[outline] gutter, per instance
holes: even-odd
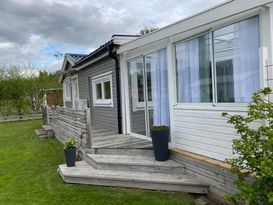
[[[120,81],[120,69],[118,55],[117,57],[116,51],[112,50],[114,49],[114,44],[110,44],[107,48],[108,49],[108,53],[111,58],[114,59],[115,63],[116,78],[117,96],[117,111],[118,129],[118,133],[121,134],[122,134],[122,121],[121,104],[121,98]]]

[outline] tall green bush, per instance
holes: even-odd
[[[40,71],[38,76],[36,75],[30,75],[26,76],[22,75],[22,70],[14,66],[8,68],[0,67],[0,114],[4,115],[17,114],[21,114],[29,112],[37,111],[41,107],[43,98],[43,94],[42,90],[47,89],[54,88],[58,88],[62,86],[58,81],[58,77],[59,77],[57,73],[52,74],[45,71]]]
[[[237,174],[238,178],[235,182],[235,185],[240,192],[237,194],[225,196],[232,204],[237,205],[241,204],[252,205],[273,205],[273,103],[269,101],[269,97],[272,93],[271,89],[267,87],[254,94],[252,98],[253,101],[249,104],[247,114],[246,116],[242,115],[230,115],[223,112],[223,116],[227,118],[229,123],[233,124],[240,137],[241,138],[233,140],[233,148],[235,153],[235,157],[227,160],[231,165],[233,173]],[[252,123],[257,121],[261,121],[262,125],[258,127],[254,127]]]

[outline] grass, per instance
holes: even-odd
[[[34,129],[41,127],[41,121],[26,121],[24,122],[0,123],[0,205],[32,205],[36,204],[43,205],[58,205],[69,204],[94,205],[121,205],[125,204],[140,205],[150,205],[154,204],[159,205],[193,205],[193,200],[191,196],[183,193],[161,192],[107,187],[80,185],[65,184],[57,172],[57,165],[64,163],[63,154],[63,147],[56,139],[46,140],[40,140],[34,134]]]

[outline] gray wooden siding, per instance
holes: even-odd
[[[243,111],[237,112],[233,111],[205,110],[186,109],[180,108],[174,108],[173,125],[173,131],[174,147],[187,151],[223,161],[227,158],[233,157],[232,140],[239,137],[236,132],[236,131],[232,125],[227,123],[227,120],[221,116],[222,112],[227,112],[231,114],[247,114]],[[254,127],[258,127],[262,122],[256,122],[251,125]]]
[[[96,129],[106,129],[118,132],[117,109],[117,96],[116,79],[115,64],[114,60],[109,57],[107,57],[94,64],[93,64],[84,69],[80,70],[78,74],[79,91],[79,95],[80,99],[87,99],[89,105],[91,109],[91,122],[92,126]],[[113,102],[113,107],[107,107],[93,106],[92,83],[92,77],[105,73],[111,71],[112,71],[112,80]]]

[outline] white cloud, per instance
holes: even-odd
[[[0,64],[17,64],[26,65],[30,62],[33,64],[41,66],[57,67],[59,59],[52,58],[53,53],[57,51],[62,53],[69,52],[80,52],[85,51],[90,52],[89,48],[95,48],[109,40],[112,34],[137,34],[143,26],[162,27],[205,9],[224,0],[149,0],[151,1],[143,0],[134,1],[122,0],[53,0],[40,0],[38,4],[36,0],[22,0],[18,1],[12,0],[1,0],[0,15]]]
[[[14,47],[14,44],[11,42],[0,42],[0,49],[5,49]]]

